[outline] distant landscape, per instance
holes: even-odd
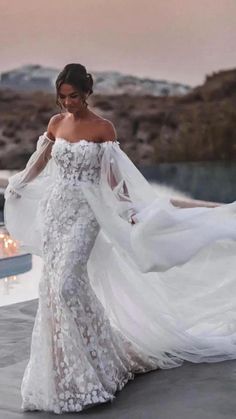
[[[116,73],[106,78],[103,72],[103,89],[94,89],[94,93],[88,101],[95,112],[112,121],[115,125],[122,148],[131,157],[135,164],[145,166],[153,166],[159,163],[232,161],[236,159],[236,69],[221,71],[207,76],[203,85],[191,89],[187,86],[165,82],[166,90],[159,90],[158,81],[147,81],[123,78]],[[31,89],[25,91],[14,84],[6,86],[6,75],[5,84],[0,82],[0,169],[22,169],[34,149],[38,137],[46,128],[49,118],[60,111],[55,104],[55,96],[50,89],[45,88],[35,91]],[[120,83],[120,89],[113,87]],[[104,83],[109,80],[108,86]]]

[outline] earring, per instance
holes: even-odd
[[[58,102],[58,105],[60,109],[60,113],[63,113],[63,108],[60,102]]]
[[[88,102],[87,104],[86,99],[83,98],[83,102],[82,102],[84,107],[88,108],[86,107],[88,107]]]
[[[57,99],[56,101],[56,105],[60,108],[60,112],[61,114],[66,112],[65,111],[65,110],[62,105],[60,101]]]

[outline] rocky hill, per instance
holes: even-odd
[[[117,95],[92,95],[90,99],[90,106],[97,113],[110,120],[115,124],[122,147],[137,165],[154,165],[160,162],[202,161],[227,161],[236,159],[236,69],[211,74],[206,79],[205,83],[184,96],[158,97],[149,95],[137,96],[125,94]],[[38,137],[46,128],[49,119],[53,114],[58,113],[54,95],[41,92],[27,93],[18,93],[11,90],[0,90],[0,169],[18,169],[22,168],[33,151]]]
[[[171,82],[164,80],[156,80],[148,78],[142,78],[131,75],[123,74],[116,71],[102,71],[98,72],[92,72],[94,80],[94,90],[97,94],[106,95],[121,95],[126,93],[130,95],[144,95],[148,94],[154,96],[183,95],[191,91],[190,86],[175,82]],[[58,69],[43,67],[39,65],[27,65],[1,74],[0,83],[0,88],[8,88],[19,91],[32,91],[39,90],[47,92],[54,92],[54,84],[59,71]]]

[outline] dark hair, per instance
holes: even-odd
[[[76,63],[70,63],[72,64],[67,64],[59,74],[55,82],[57,94],[57,104],[59,104],[58,99],[59,90],[62,84],[65,83],[72,85],[78,89],[81,94],[88,93],[90,96],[93,92],[93,78],[91,74],[87,72],[86,68],[82,64]]]

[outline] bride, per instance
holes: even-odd
[[[30,358],[24,373],[21,388],[23,410],[44,410],[60,414],[64,412],[77,412],[92,405],[114,400],[117,391],[137,374],[151,370],[178,367],[186,360],[193,362],[216,362],[236,358],[236,279],[235,275],[236,203],[221,205],[215,203],[192,200],[184,201],[160,197],[122,150],[113,124],[90,110],[85,99],[93,92],[93,78],[81,64],[67,64],[56,81],[57,102],[64,112],[51,118],[46,131],[39,138],[36,148],[24,170],[11,177],[5,193],[4,213],[6,225],[11,235],[20,241],[22,249],[42,257],[44,262],[39,287],[39,302],[32,335]]]

